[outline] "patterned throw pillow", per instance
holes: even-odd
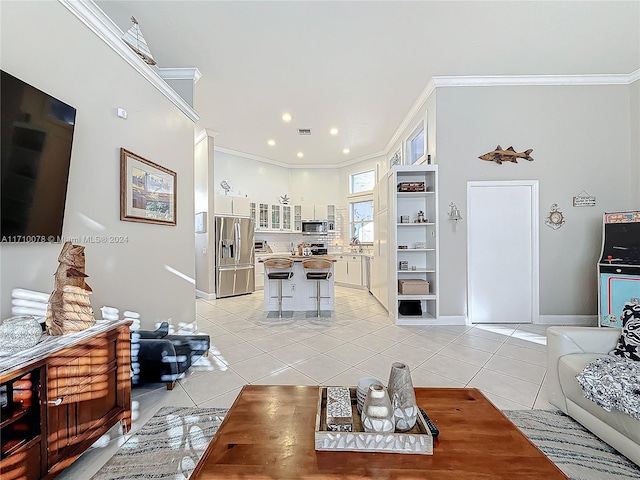
[[[640,361],[640,304],[630,303],[625,303],[622,314],[622,331],[616,347],[610,354],[636,361]]]

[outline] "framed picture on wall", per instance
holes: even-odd
[[[176,173],[121,147],[121,186],[120,199],[121,211],[120,220],[127,221],[171,225],[176,225]]]

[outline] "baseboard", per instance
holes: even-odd
[[[438,317],[436,325],[468,325],[467,317],[463,315],[458,315],[442,316],[442,315]]]
[[[559,325],[582,326],[598,326],[598,319],[597,315],[539,315],[537,324],[548,325]]]
[[[207,300],[215,300],[216,298],[215,294],[212,294],[201,291],[197,289],[196,290],[196,298],[201,298]]]
[[[411,326],[427,326],[450,325],[467,325],[465,316],[441,316],[436,319],[432,318],[424,318],[420,316],[416,316],[414,319],[406,316],[396,320],[391,314],[390,317],[396,325]]]

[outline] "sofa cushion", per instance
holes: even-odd
[[[640,443],[640,421],[634,419],[628,415],[618,411],[608,412],[590,400],[585,398],[581,387],[576,379],[576,375],[582,372],[586,365],[596,359],[602,356],[602,354],[592,353],[585,353],[583,354],[575,354],[565,355],[559,358],[558,365],[559,380],[563,392],[567,399],[578,405],[589,413],[610,426],[636,443]]]
[[[640,304],[630,303],[625,303],[621,317],[623,326],[621,334],[616,347],[610,354],[616,356],[631,359],[631,360],[640,361]]]

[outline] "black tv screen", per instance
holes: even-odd
[[[75,108],[22,81],[6,72],[1,70],[0,88],[1,92],[0,146],[1,154],[0,209],[1,213],[0,238],[2,242],[57,242],[61,239],[76,112]]]

